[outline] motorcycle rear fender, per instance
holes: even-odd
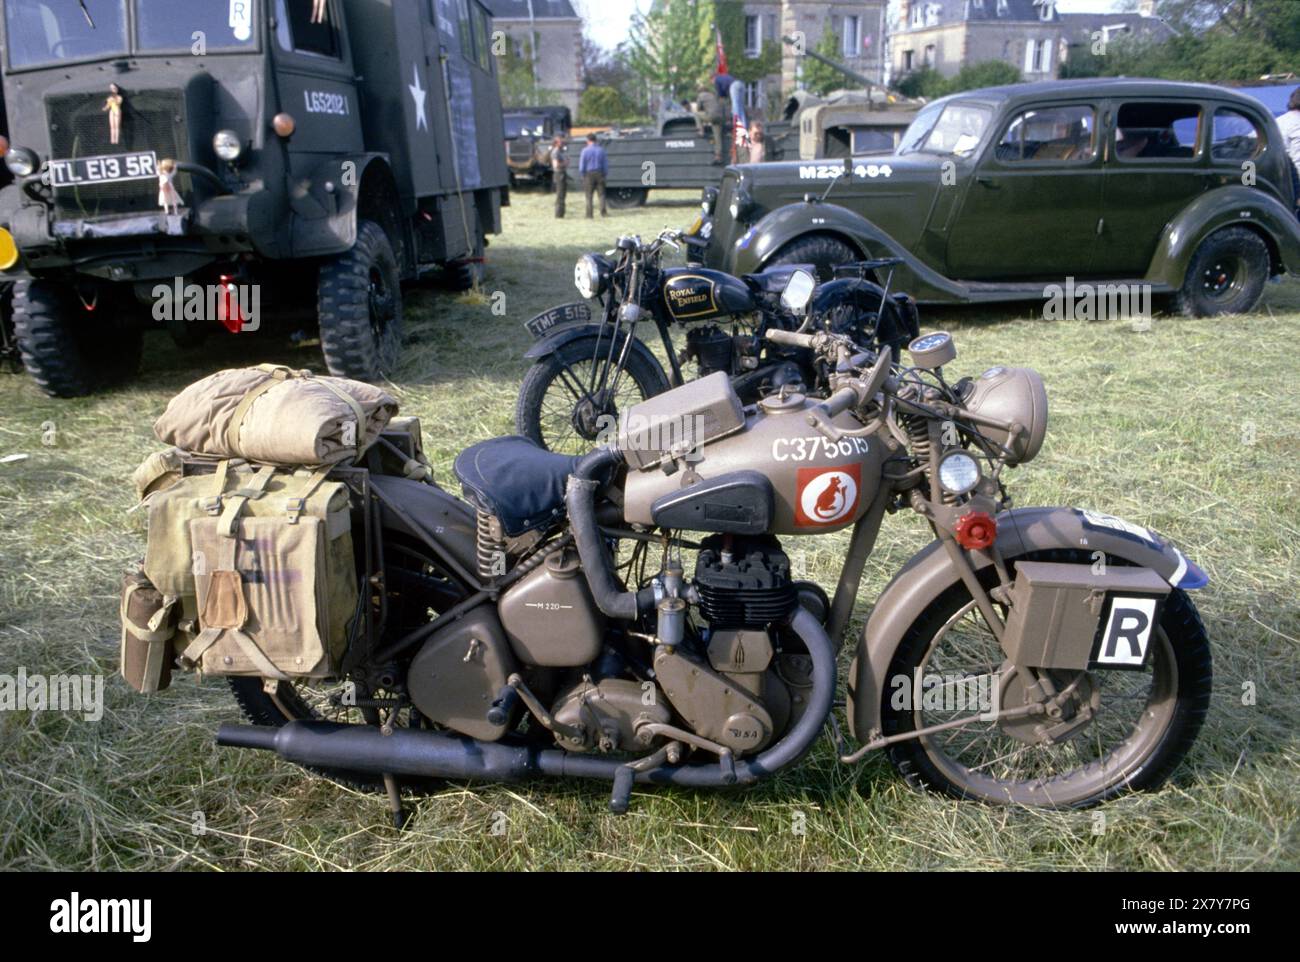
[[[383,496],[397,504],[408,517],[425,529],[424,533],[413,531],[398,514],[385,508],[382,513],[383,536],[395,534],[414,540],[423,540],[426,534],[437,539],[438,543],[467,571],[477,571],[476,532],[476,517],[472,508],[465,502],[437,486],[400,477],[372,474],[369,482]]]
[[[1097,551],[1151,569],[1177,589],[1194,590],[1208,584],[1208,576],[1169,542],[1153,532],[1117,518],[1075,508],[1033,507],[1003,512],[997,519],[997,548],[1004,557],[1014,558],[1030,552],[1053,549],[1079,549],[1090,554]],[[960,581],[960,576],[937,539],[911,558],[884,589],[870,613],[849,673],[847,712],[849,725],[859,742],[867,742],[882,726],[879,697],[893,656],[908,630],[937,597]],[[993,564],[989,553],[973,552],[969,554],[977,572]]]

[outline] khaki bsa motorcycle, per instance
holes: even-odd
[[[386,432],[355,465],[321,476],[222,481],[228,494],[208,506],[212,521],[249,537],[198,581],[198,618],[181,622],[172,641],[180,663],[227,675],[252,725],[223,724],[219,745],[268,751],[333,778],[387,789],[400,824],[400,793],[442,779],[586,778],[612,782],[611,809],[625,811],[634,785],[723,786],[752,784],[798,764],[827,728],[844,764],[882,748],[909,783],[964,798],[1013,805],[1082,806],[1162,783],[1190,748],[1207,710],[1211,684],[1209,640],[1188,593],[1208,578],[1176,548],[1146,528],[1077,508],[1009,508],[1005,470],[1032,460],[1045,439],[1048,401],[1038,373],[1004,366],[952,382],[953,340],[942,332],[913,340],[906,365],[863,351],[843,334],[770,331],[773,341],[815,351],[834,371],[831,395],[820,401],[781,391],[745,408],[722,371],[653,397],[633,410],[619,441],[579,456],[547,452],[520,436],[492,439],[462,451],[455,464],[465,501],[422,478],[417,443]],[[306,655],[275,632],[268,590],[302,581],[267,552],[282,507],[257,491],[284,491],[305,524],[300,486],[346,486],[349,497],[321,510],[342,524],[348,498],[359,586],[347,631]],[[936,535],[880,593],[860,638],[848,677],[847,743],[834,716],[838,652],[882,518],[903,509],[918,515]],[[833,597],[795,571],[782,540],[845,531],[852,531]],[[798,271],[785,292],[792,307],[806,306],[815,282]],[[255,517],[240,518],[231,498],[243,498]],[[151,620],[154,639],[168,633],[166,617]],[[223,604],[216,583],[239,589]]]

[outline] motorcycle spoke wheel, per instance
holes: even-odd
[[[1059,692],[1071,686],[1095,692],[1098,705],[1074,704],[1072,709],[1092,715],[1082,727],[1058,741],[1033,743],[1011,735],[996,721],[981,721],[920,738],[929,758],[955,782],[966,784],[978,795],[1031,804],[1055,804],[1093,786],[1098,788],[1138,766],[1152,749],[1171,719],[1178,679],[1167,636],[1158,630],[1149,666],[1141,671],[1074,672],[1055,671],[1047,673]],[[921,677],[936,679],[938,695],[914,707],[915,728],[929,727],[973,714],[969,699],[956,698],[955,686],[964,686],[965,691],[1002,692],[1013,686],[1009,674],[1019,670],[1004,664],[1002,648],[972,601],[940,630],[920,666]],[[1031,725],[1049,724],[1040,715]],[[978,698],[979,708],[995,703]]]

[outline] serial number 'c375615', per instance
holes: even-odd
[[[869,442],[862,438],[847,438],[835,441],[819,436],[780,438],[773,441],[771,452],[773,460],[801,462],[806,461],[851,457],[855,454],[867,454],[870,450]]]

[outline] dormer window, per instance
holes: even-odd
[[[1041,21],[1052,21],[1055,11],[1055,0],[1036,0],[1039,6],[1040,14]]]
[[[999,16],[1005,14],[1008,8],[1008,0],[997,0],[997,13]]]

